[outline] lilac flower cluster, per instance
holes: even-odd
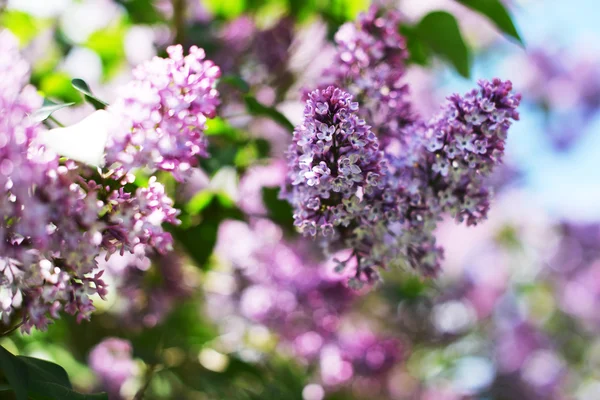
[[[309,257],[315,250],[306,243],[289,243],[284,240],[281,229],[268,220],[258,219],[249,224],[235,221],[227,221],[221,224],[216,252],[220,259],[230,262],[237,277],[237,286],[243,288],[239,294],[229,293],[226,298],[216,295],[208,300],[209,307],[214,302],[221,305],[217,318],[224,318],[223,310],[227,301],[233,303],[233,312],[241,314],[254,323],[263,324],[279,336],[281,345],[288,348],[301,359],[320,365],[321,381],[330,387],[349,383],[351,377],[361,377],[370,381],[383,383],[392,367],[402,360],[402,347],[400,341],[375,334],[368,327],[361,328],[361,335],[347,325],[351,323],[351,307],[357,297],[357,293],[348,287],[343,276],[333,271],[334,262],[321,263]],[[233,239],[244,244],[232,250],[230,244]]]
[[[493,168],[502,161],[505,141],[512,120],[518,120],[519,116],[516,109],[520,101],[520,95],[511,94],[513,84],[496,79],[491,82],[479,81],[480,90],[475,89],[464,96],[452,95],[443,110],[428,123],[425,138],[425,144],[429,153],[425,158],[425,168],[429,170],[428,179],[433,190],[437,195],[440,207],[444,212],[448,212],[460,222],[466,220],[467,225],[473,225],[485,218],[489,207],[489,191],[484,181],[490,174]]]
[[[6,32],[0,32],[0,49],[12,62],[0,62],[0,112],[3,116],[0,122],[0,206],[4,217],[0,229],[0,317],[4,326],[9,327],[21,323],[23,331],[28,332],[34,327],[44,329],[63,310],[76,316],[78,321],[89,318],[94,306],[91,297],[98,294],[103,299],[107,292],[106,284],[102,279],[104,269],[98,268],[97,258],[104,253],[107,259],[116,252],[156,251],[163,254],[172,248],[172,236],[161,228],[164,223],[177,224],[178,211],[155,177],[151,177],[147,186],[130,192],[131,174],[124,176],[114,169],[105,174],[69,159],[63,160],[46,145],[44,127],[28,117],[41,104],[41,99],[28,85],[28,66],[19,55],[16,39]],[[137,143],[130,142],[118,153],[114,140],[108,158],[146,160],[151,169],[157,168],[157,158],[148,159],[150,153],[161,159],[160,166],[166,169],[168,157],[185,157],[181,151],[195,154],[203,141],[201,131],[206,117],[215,114],[216,98],[212,83],[219,70],[209,62],[201,62],[204,53],[195,48],[185,61],[176,47],[171,50],[171,60],[163,62],[158,59],[136,72],[137,79],[128,88],[151,88],[162,103],[153,110],[146,107],[149,98],[128,99],[129,112],[136,108],[157,123],[154,131],[141,119],[128,137]],[[147,135],[149,142],[159,146],[161,150],[142,145],[143,135]],[[202,71],[203,78],[189,74],[189,70]],[[176,174],[184,172],[185,161],[178,165]],[[165,66],[180,65],[179,70]],[[181,149],[171,153],[173,145]]]
[[[402,81],[406,70],[405,65],[408,55],[405,38],[400,35],[398,30],[401,22],[401,14],[396,10],[385,11],[377,6],[373,6],[366,12],[361,14],[355,23],[350,22],[341,26],[335,36],[337,50],[334,65],[324,73],[334,79],[333,84],[347,89],[361,103],[362,117],[378,128],[378,137],[384,146],[394,139],[402,139],[404,128],[415,121],[416,116],[408,99],[409,91],[408,85]]]
[[[294,206],[295,224],[305,236],[319,237],[327,250],[352,249],[351,258],[340,262],[340,270],[351,264],[356,270],[352,283],[357,286],[377,279],[376,267],[408,264],[426,275],[437,274],[442,251],[435,243],[434,229],[444,214],[448,213],[458,221],[473,225],[485,218],[489,207],[490,190],[485,180],[501,161],[508,130],[513,120],[517,120],[520,95],[513,95],[511,83],[498,80],[479,82],[480,88],[463,96],[453,95],[438,115],[426,122],[407,112],[411,107],[404,95],[407,89],[400,83],[406,57],[405,42],[397,33],[399,18],[394,12],[385,14],[376,6],[360,18],[357,25],[345,25],[338,33],[338,60],[344,67],[337,70],[337,83],[345,85],[354,96],[335,86],[314,90],[307,97],[303,123],[296,127],[292,143],[287,153],[288,175],[281,194]],[[382,94],[396,93],[390,98],[381,98]]]
[[[219,103],[218,92],[215,87],[216,81],[220,76],[220,69],[211,61],[205,59],[205,51],[195,46],[191,46],[189,55],[184,56],[181,44],[167,48],[169,58],[156,57],[133,70],[134,79],[123,88],[120,96],[110,108],[120,118],[119,129],[111,135],[107,148],[107,161],[115,170],[125,173],[134,168],[146,167],[152,170],[160,169],[171,172],[176,179],[182,180],[193,166],[197,165],[198,157],[207,157],[207,143],[203,132],[208,118],[214,118]]]

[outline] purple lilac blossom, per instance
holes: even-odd
[[[491,82],[480,81],[480,90],[474,90],[465,96],[453,95],[440,113],[427,123],[416,123],[405,129],[406,136],[401,147],[390,145],[382,153],[375,131],[361,119],[358,104],[352,101],[352,96],[338,88],[317,89],[308,95],[302,124],[295,128],[293,141],[287,153],[288,175],[282,194],[294,207],[295,226],[306,236],[320,238],[329,250],[353,249],[350,259],[340,262],[340,269],[353,262],[357,272],[352,282],[358,286],[363,282],[373,282],[378,276],[375,268],[401,264],[404,259],[415,269],[427,275],[436,275],[443,250],[436,245],[433,232],[443,214],[449,213],[459,222],[475,225],[488,215],[490,192],[485,180],[502,158],[507,132],[512,119],[518,119],[517,107],[521,96],[511,94],[512,84],[495,79]]]
[[[133,349],[130,342],[119,338],[106,338],[91,350],[88,361],[90,367],[100,380],[103,388],[109,394],[109,398],[117,400],[122,398],[120,392],[123,385],[130,378],[135,377],[138,372],[137,366],[135,362],[132,358]]]
[[[374,4],[367,12],[360,14],[356,22],[349,22],[341,26],[335,36],[337,51],[334,66],[325,71],[326,76],[333,78],[334,84],[349,91],[361,105],[360,115],[372,125],[383,146],[395,139],[403,140],[404,128],[414,122],[417,117],[408,98],[409,92],[408,84],[402,82],[406,70],[405,66],[408,55],[405,38],[398,33],[402,15],[396,10],[386,10]]]
[[[309,94],[304,113],[304,122],[295,129],[293,141],[287,153],[289,170],[283,194],[294,207],[294,223],[305,236],[324,238],[334,251],[343,248],[352,248],[358,263],[356,270],[357,281],[373,281],[375,273],[373,267],[378,260],[370,258],[368,254],[372,245],[385,234],[385,225],[382,220],[384,215],[391,219],[398,217],[394,194],[386,195],[386,179],[387,165],[379,146],[378,139],[364,120],[358,117],[358,103],[352,101],[352,96],[340,89],[331,86],[323,90],[317,89]]]
[[[40,135],[45,132],[43,127],[28,116],[43,103],[32,87],[26,85],[29,78],[29,67],[19,54],[16,39],[5,30],[0,35],[0,50],[7,55],[6,62],[0,62],[0,111],[4,117],[0,120],[0,186],[4,191],[0,199],[0,208],[5,218],[0,226],[0,309],[2,324],[9,327],[20,322],[25,333],[34,328],[45,329],[52,320],[58,318],[61,309],[76,316],[77,320],[88,319],[94,307],[91,297],[96,294],[103,298],[107,292],[106,283],[101,279],[104,271],[97,267],[97,257],[104,251],[108,257],[115,252],[134,252],[139,245],[149,245],[163,253],[171,248],[172,237],[161,228],[164,222],[177,223],[177,212],[162,185],[151,176],[148,187],[141,187],[133,194],[126,191],[124,185],[132,182],[129,174],[118,183],[112,179],[114,172],[98,177],[95,170],[71,160],[61,161],[57,154],[41,145]],[[210,115],[215,107],[210,100],[208,105],[198,105]]]
[[[519,119],[517,108],[522,97],[518,94],[512,94],[512,83],[496,79],[492,81],[479,81],[479,89],[475,89],[464,96],[454,95],[450,96],[442,111],[428,123],[424,140],[429,153],[420,167],[425,169],[427,187],[422,191],[432,190],[441,211],[450,213],[459,222],[466,221],[467,225],[474,225],[486,217],[489,207],[490,190],[484,180],[489,177],[494,167],[501,163],[508,131],[513,121]]]
[[[220,76],[220,69],[211,61],[205,59],[205,51],[195,46],[191,46],[189,55],[184,56],[181,44],[167,48],[169,58],[158,57],[135,68],[133,72],[134,79],[122,89],[121,94],[110,108],[119,120],[121,128],[110,136],[107,148],[107,164],[123,174],[135,168],[146,167],[152,170],[160,169],[171,172],[176,179],[183,180],[193,166],[197,165],[199,157],[207,157],[207,143],[204,133],[207,119],[214,117],[219,103],[219,94],[215,87],[216,81]]]

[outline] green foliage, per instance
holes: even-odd
[[[465,77],[469,77],[471,61],[470,51],[462,36],[457,22],[454,16],[446,12],[440,11],[435,11],[426,15],[413,30],[408,30],[409,48],[415,51],[414,57],[419,61],[426,59],[426,54],[432,53],[442,57],[451,63],[458,73]],[[410,43],[411,39],[413,41],[417,40],[420,43]]]
[[[94,95],[86,82],[82,79],[76,78],[71,81],[72,86],[78,91],[83,94],[85,100],[93,106],[96,110],[105,109],[108,105],[107,103],[99,99]]]
[[[107,80],[114,76],[121,68],[125,61],[124,39],[127,29],[127,25],[125,19],[116,21],[106,28],[92,33],[84,45],[98,54],[102,62],[103,72],[103,78]]]
[[[457,0],[458,2],[482,14],[488,18],[503,32],[513,38],[522,45],[525,45],[517,30],[508,11],[504,5],[500,0]]]
[[[114,0],[119,4],[120,4],[126,9],[131,22],[138,24],[153,24],[163,22],[162,15],[158,12],[154,6],[155,1],[149,0]]]
[[[291,205],[286,201],[278,198],[280,189],[277,187],[265,187],[262,189],[263,201],[268,211],[268,217],[279,225],[288,230],[293,226],[293,211]]]
[[[31,116],[34,121],[41,122],[49,118],[53,112],[57,111],[63,108],[65,108],[76,104],[72,102],[68,103],[57,103],[45,98],[44,99],[42,107],[35,111]]]
[[[60,72],[56,71],[45,75],[40,78],[38,88],[45,97],[59,99],[64,102],[68,102],[81,103],[81,97],[73,87],[71,83],[71,77],[64,72]]]
[[[207,262],[211,255],[217,239],[218,229],[221,222],[228,219],[234,219],[243,220],[244,214],[225,196],[212,193],[208,195],[199,194],[191,200],[191,205],[185,208],[195,213],[181,215],[182,223],[181,227],[172,228],[172,233],[198,267],[205,269],[208,267]]]
[[[0,368],[7,382],[14,393],[17,400],[25,400],[29,399],[36,400],[97,400],[108,399],[107,394],[82,394],[74,391],[65,370],[59,365],[46,361],[34,358],[23,356],[15,356],[2,347],[0,347]]]
[[[252,116],[266,117],[272,120],[278,124],[283,127],[291,133],[294,129],[294,125],[281,113],[273,107],[267,106],[261,103],[255,98],[249,95],[245,95],[244,100],[247,110]]]
[[[45,21],[36,18],[24,12],[13,10],[6,10],[1,13],[0,22],[1,25],[11,31],[19,40],[22,45],[28,43],[37,36],[42,28],[48,25]]]

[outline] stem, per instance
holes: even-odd
[[[174,37],[175,44],[184,44],[185,38],[185,22],[186,4],[186,0],[172,0],[173,12],[173,17],[172,21],[173,29],[175,33],[175,39]]]
[[[60,127],[64,127],[64,124],[60,123],[56,118],[50,115],[48,118],[50,120],[56,124],[56,125]]]
[[[154,365],[151,365],[146,374],[146,380],[143,387],[139,389],[134,398],[134,400],[142,400],[144,397],[144,395],[149,386],[154,375],[157,367],[157,364],[152,364]]]
[[[19,328],[23,325],[24,321],[21,321],[16,325],[8,330],[4,332],[0,333],[0,337],[4,337],[9,335]]]

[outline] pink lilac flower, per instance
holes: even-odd
[[[60,161],[58,155],[40,144],[45,128],[28,117],[42,103],[41,99],[27,83],[29,76],[28,66],[19,55],[17,40],[4,30],[0,35],[0,49],[12,62],[0,62],[0,112],[3,117],[0,122],[0,209],[4,217],[0,229],[0,310],[3,325],[10,326],[21,322],[23,331],[28,332],[33,328],[44,329],[54,319],[58,318],[61,310],[76,316],[77,320],[88,319],[94,307],[91,297],[97,293],[102,299],[108,291],[102,278],[103,270],[98,269],[96,259],[101,252],[132,251],[139,245],[152,245],[158,252],[170,249],[172,238],[162,227],[163,222],[176,223],[177,212],[160,183],[151,177],[148,187],[139,187],[135,194],[128,193],[123,186],[129,177],[119,182],[103,177],[97,177],[97,172],[72,160]]]
[[[106,338],[92,349],[89,355],[89,366],[100,380],[103,388],[109,395],[111,399],[121,399],[120,391],[124,383],[129,379],[135,376],[138,372],[137,366],[132,358],[133,349],[130,342],[119,338]]]
[[[159,169],[171,172],[176,179],[182,180],[193,166],[197,165],[199,157],[207,157],[207,143],[204,134],[207,119],[214,117],[219,103],[219,94],[215,87],[216,81],[220,76],[220,69],[211,61],[205,59],[205,51],[195,46],[191,46],[189,55],[184,57],[182,46],[176,45],[168,48],[169,58],[156,57],[133,70],[134,79],[124,87],[111,109],[119,119],[121,128],[110,136],[107,148],[107,158],[108,164],[125,173],[134,168],[146,167],[152,170]]]

